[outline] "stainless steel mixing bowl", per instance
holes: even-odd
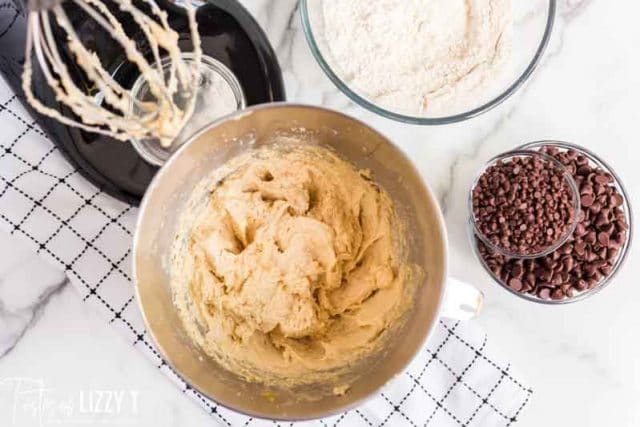
[[[285,420],[297,420],[324,417],[350,408],[360,403],[401,372],[423,345],[437,321],[443,298],[447,266],[447,246],[444,222],[437,201],[407,157],[386,138],[361,122],[340,113],[316,107],[286,104],[270,104],[250,108],[213,123],[195,135],[176,152],[155,177],[142,201],[134,242],[134,274],[138,299],[147,327],[164,359],[194,388],[222,405],[252,416]],[[327,384],[317,384],[302,390],[275,389],[247,382],[222,368],[193,343],[185,331],[172,301],[167,264],[167,260],[176,230],[177,220],[193,187],[215,169],[237,155],[269,143],[273,135],[303,131],[309,138],[309,143],[330,147],[359,168],[369,168],[376,180],[389,192],[408,227],[409,259],[423,268],[426,274],[415,295],[415,304],[400,332],[394,335],[383,354],[354,368],[353,374],[357,379],[347,393],[341,396],[323,392]]]

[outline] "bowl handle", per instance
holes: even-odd
[[[484,296],[482,292],[474,286],[465,282],[452,278],[447,278],[445,288],[445,294],[441,311],[441,316],[458,320],[468,320],[477,316],[481,311],[483,306]]]

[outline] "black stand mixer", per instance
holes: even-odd
[[[128,203],[137,204],[159,167],[145,161],[130,143],[116,140],[110,137],[63,125],[52,119],[35,113],[24,99],[21,78],[24,64],[28,6],[21,0],[0,0],[0,71],[8,83],[45,131],[82,175],[109,194]],[[285,100],[285,95],[281,72],[274,52],[262,30],[250,14],[236,0],[210,0],[197,6],[196,15],[203,54],[224,64],[233,74],[242,88],[247,106]],[[63,5],[79,37],[84,45],[99,52],[102,65],[123,88],[131,88],[139,74],[137,68],[128,61],[122,48],[112,40],[111,35],[86,17],[72,2]],[[189,50],[191,46],[189,25],[185,10],[182,6],[163,0],[157,4],[167,12],[170,25],[180,36],[178,43],[182,49]],[[33,90],[44,101],[66,115],[70,114],[66,107],[58,103],[38,67],[34,67]],[[81,84],[84,80],[87,92],[93,91],[81,70],[71,67],[69,71]],[[130,16],[122,13],[116,16],[126,30],[136,27]],[[132,29],[131,38],[140,44],[139,49],[145,51],[144,41]],[[59,43],[61,54],[71,56],[66,46]]]

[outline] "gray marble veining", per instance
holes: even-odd
[[[55,296],[67,283],[66,277],[60,272],[46,265],[34,254],[13,237],[6,235],[3,231],[2,236],[3,245],[0,266],[0,358],[12,350],[24,335],[37,321],[41,313],[51,298]]]

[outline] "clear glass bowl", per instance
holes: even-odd
[[[488,111],[505,101],[525,83],[538,65],[549,42],[555,18],[557,5],[557,0],[539,0],[513,1],[513,45],[510,63],[498,82],[473,101],[473,105],[467,105],[445,116],[413,116],[393,111],[375,103],[340,77],[331,61],[328,47],[323,35],[324,24],[321,0],[301,0],[300,9],[303,27],[311,51],[322,69],[337,87],[357,104],[379,115],[402,122],[421,125],[438,125],[459,122],[475,117]]]
[[[157,138],[137,139],[132,139],[131,144],[142,158],[149,163],[156,166],[162,166],[169,158],[189,137],[214,120],[238,110],[244,109],[246,105],[246,100],[241,86],[237,78],[230,69],[220,61],[207,55],[202,55],[200,66],[198,89],[196,96],[194,110],[190,118],[184,124],[182,129],[170,146],[162,146]],[[154,101],[147,81],[141,74],[134,83],[131,89],[132,99],[130,107],[133,115],[140,114],[133,102],[134,99],[140,101]],[[222,91],[228,96],[233,96],[234,105],[216,106],[211,98],[211,92]],[[180,90],[174,97],[174,103],[182,109],[190,100],[190,96]],[[161,60],[162,69],[167,77],[170,70],[171,60],[168,56]],[[192,52],[183,52],[180,57],[188,64],[194,63],[195,58]],[[156,66],[155,62],[152,66]]]
[[[548,255],[564,245],[573,234],[579,221],[578,222],[581,205],[580,200],[579,190],[573,177],[566,167],[556,159],[548,155],[536,151],[524,150],[515,150],[496,156],[488,161],[485,165],[479,172],[474,180],[469,193],[468,202],[468,207],[476,236],[492,251],[511,258],[528,259],[532,259]],[[501,162],[509,162],[515,158],[535,158],[552,166],[561,173],[571,193],[571,197],[573,201],[574,216],[567,225],[566,232],[557,240],[552,244],[534,253],[522,254],[510,251],[495,244],[479,230],[473,207],[473,193],[480,179],[489,168]]]
[[[480,254],[471,212],[467,226],[468,234],[473,251],[483,267],[495,282],[511,293],[526,300],[547,305],[562,305],[581,301],[599,292],[612,282],[627,258],[634,233],[633,214],[629,196],[619,177],[612,168],[597,155],[583,147],[575,144],[561,141],[547,140],[528,143],[516,148],[517,151],[528,150],[536,151],[547,145],[552,145],[562,150],[574,150],[588,158],[591,165],[598,167],[611,174],[614,179],[613,185],[624,200],[622,207],[626,217],[628,228],[625,242],[621,247],[617,258],[612,267],[610,274],[601,280],[595,287],[581,292],[572,297],[559,300],[544,299],[532,294],[517,292],[505,283],[489,268]]]

